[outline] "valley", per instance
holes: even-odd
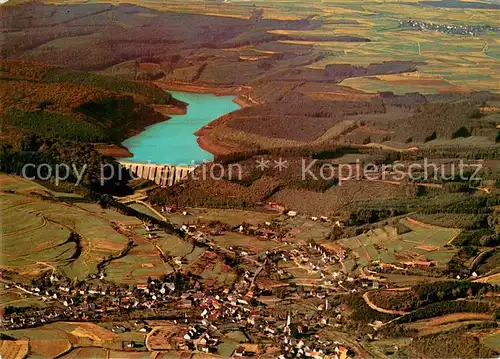
[[[11,0],[0,5],[2,35],[0,69],[0,357],[5,358],[320,358],[493,358],[499,355],[500,285],[500,121],[498,7],[494,1],[365,1],[351,0],[157,1]]]

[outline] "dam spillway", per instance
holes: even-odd
[[[120,165],[124,168],[128,169],[133,176],[153,181],[158,185],[162,187],[171,186],[180,181],[188,177],[188,175],[197,167],[193,166],[181,166],[157,164],[152,164],[120,161]]]
[[[195,163],[199,164],[205,161],[213,161],[214,155],[199,147],[195,132],[212,121],[227,113],[241,108],[233,100],[235,96],[219,96],[212,94],[205,94],[171,91],[170,92],[175,98],[188,104],[186,115],[169,115],[170,119],[147,127],[144,131],[124,141],[123,146],[133,153],[133,157],[123,158],[118,158],[120,164],[136,177],[150,180],[163,187],[170,186],[186,178],[195,169],[197,165],[184,165]]]

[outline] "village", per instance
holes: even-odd
[[[385,325],[379,320],[369,321],[359,333],[352,338],[343,336],[332,339],[331,332],[342,333],[351,325],[350,310],[341,299],[356,296],[372,309],[379,310],[369,299],[368,293],[380,290],[398,290],[398,286],[386,280],[385,275],[429,275],[438,262],[409,257],[392,263],[373,259],[363,262],[363,250],[356,247],[359,240],[350,238],[348,242],[333,242],[328,239],[331,232],[343,232],[347,219],[305,215],[274,202],[268,202],[267,208],[277,214],[267,221],[235,221],[203,219],[206,212],[189,208],[161,207],[158,212],[168,215],[179,239],[190,247],[202,250],[202,254],[194,261],[159,251],[160,258],[172,268],[173,272],[132,284],[117,283],[108,277],[106,265],[98,265],[97,272],[81,280],[71,279],[54,272],[33,280],[29,283],[12,280],[10,273],[2,273],[1,282],[4,290],[15,290],[42,304],[21,308],[7,306],[1,314],[0,323],[3,330],[34,328],[57,322],[90,322],[108,325],[115,334],[138,333],[140,340],[122,340],[122,351],[184,351],[219,354],[231,335],[243,335],[230,354],[234,357],[257,357],[270,351],[278,358],[345,358],[359,355],[361,342],[377,340],[377,329]],[[157,222],[145,221],[134,230],[155,246],[167,234]],[[205,270],[212,271],[218,264],[234,275],[231,282],[222,283],[202,275]],[[382,308],[382,313],[401,313]],[[224,240],[226,235],[235,236],[229,241]],[[165,329],[167,325],[176,326],[170,330]]]
[[[408,19],[408,20],[399,22],[399,26],[405,28],[411,28],[415,29],[419,31],[435,31],[451,35],[479,36],[478,35],[488,31],[495,32],[500,32],[500,27],[495,27],[488,25],[460,25],[452,24],[448,25],[438,24],[417,20]]]
[[[233,227],[217,223],[198,226],[189,222],[189,213],[185,210],[186,222],[179,228],[186,240],[208,249],[206,256],[221,256],[240,268],[237,278],[232,286],[220,287],[207,285],[193,273],[183,271],[181,259],[173,259],[173,263],[178,265],[177,271],[162,278],[149,278],[147,282],[133,286],[116,284],[106,280],[105,271],[92,276],[84,281],[75,281],[53,274],[49,277],[33,281],[31,286],[2,279],[5,289],[16,288],[28,296],[35,297],[45,304],[44,308],[5,309],[1,322],[3,329],[17,329],[34,327],[57,321],[90,321],[95,322],[134,321],[130,327],[120,325],[113,327],[113,332],[136,331],[147,335],[153,328],[146,323],[154,319],[168,320],[182,327],[184,332],[171,338],[169,348],[216,353],[223,333],[229,330],[244,330],[254,343],[268,343],[279,350],[279,358],[303,358],[348,357],[347,343],[335,343],[319,334],[325,327],[341,328],[346,323],[342,311],[330,302],[332,297],[380,287],[372,274],[356,276],[336,268],[343,263],[345,253],[332,251],[312,242],[307,243],[290,238],[277,224],[268,222],[255,226],[243,223]],[[232,231],[254,237],[276,242],[276,248],[260,254],[252,253],[238,246],[223,248],[211,239],[225,231]],[[234,356],[247,356],[257,355],[256,346],[248,345],[236,348]],[[146,222],[144,226],[151,241],[161,235],[158,228]],[[310,274],[304,278],[297,278],[287,269],[290,264]],[[339,220],[332,224],[328,217],[318,216],[307,220],[322,222],[326,225],[341,226]],[[130,350],[144,350],[144,343],[123,344]],[[287,219],[293,221],[298,215],[296,211],[286,211]],[[300,303],[303,310],[287,304]]]

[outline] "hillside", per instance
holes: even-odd
[[[166,92],[153,85],[85,72],[69,71],[47,65],[17,61],[1,61],[0,66],[0,84],[2,99],[1,121],[6,131],[4,137],[12,133],[18,134],[17,129],[48,137],[59,137],[63,139],[90,142],[119,143],[124,139],[138,132],[148,125],[169,119],[153,109],[153,105],[184,106]]]
[[[70,109],[70,99],[45,99],[55,104],[46,107],[46,111],[63,112],[61,106],[79,115],[103,121],[114,121],[113,126],[98,126],[116,129],[104,138],[93,130],[89,138],[108,141],[120,139],[162,119],[142,104],[168,103],[167,95],[136,81],[156,81],[162,88],[193,89],[237,94],[239,102],[251,106],[211,124],[199,132],[199,143],[208,151],[218,154],[248,149],[284,147],[326,143],[382,144],[397,148],[455,146],[498,147],[498,96],[487,91],[495,91],[497,43],[491,40],[497,29],[489,16],[496,9],[485,9],[476,14],[486,25],[479,27],[474,20],[470,24],[462,22],[463,7],[453,7],[440,25],[456,17],[459,33],[429,32],[407,28],[405,10],[419,9],[422,23],[415,22],[426,29],[428,16],[437,9],[424,4],[393,4],[382,9],[378,3],[366,4],[365,15],[354,5],[338,4],[339,14],[331,14],[327,8],[306,5],[300,9],[294,9],[295,17],[286,17],[287,8],[280,4],[267,4],[260,9],[241,4],[226,8],[207,3],[208,13],[198,4],[191,4],[186,11],[178,12],[180,4],[166,4],[153,1],[147,4],[45,4],[41,2],[27,2],[17,6],[2,6],[1,13],[6,40],[1,49],[8,59],[30,61],[58,66],[58,70],[34,71],[33,77],[44,84],[27,90],[27,97],[37,97],[41,93],[80,93],[91,99],[88,104],[78,103]],[[461,32],[468,30],[486,44],[481,53]],[[110,102],[105,99],[109,92],[126,96],[132,94],[135,101],[124,98]],[[470,46],[473,60],[461,56],[461,46]],[[446,55],[427,47],[432,41],[448,51]],[[467,64],[474,60],[486,70],[481,74]],[[406,43],[419,43],[420,53],[416,55]],[[21,89],[27,85],[18,79],[10,84]],[[39,103],[25,103],[31,112],[38,107]],[[370,15],[376,26],[367,23],[366,14]],[[68,70],[95,71],[86,74]],[[135,112],[129,119],[124,113]],[[23,117],[16,113],[9,118]],[[23,42],[21,32],[28,40]]]
[[[383,0],[251,0],[126,0],[11,0],[0,5],[1,54],[0,75],[0,358],[211,358],[300,359],[493,358],[500,354],[500,46],[497,0]]]

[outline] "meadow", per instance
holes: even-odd
[[[458,249],[445,248],[445,246],[462,231],[458,229],[428,225],[414,220],[410,218],[398,220],[398,225],[372,229],[361,235],[342,239],[338,241],[341,245],[352,250],[359,263],[363,265],[367,265],[375,261],[382,263],[411,263],[415,261],[432,261],[436,262],[438,266],[445,266],[451,259]],[[405,233],[398,234],[398,226],[404,226]]]
[[[322,215],[327,216],[342,214],[357,203],[368,200],[392,200],[403,199],[407,197],[404,189],[400,186],[373,181],[345,181],[339,185],[333,186],[323,193],[302,189],[282,189],[272,196],[271,200],[281,203],[291,210],[298,210],[302,213],[318,216]]]
[[[487,346],[494,350],[500,350],[500,331],[497,330],[496,332],[490,335],[484,336],[482,339],[482,343]]]
[[[22,276],[32,277],[44,272],[60,272],[69,277],[82,279],[97,272],[97,264],[107,257],[114,255],[126,248],[129,238],[119,230],[120,226],[140,225],[142,222],[136,218],[125,216],[109,209],[104,210],[96,204],[82,203],[70,203],[58,201],[52,192],[38,185],[11,176],[1,175],[4,192],[7,188],[10,192],[0,193],[1,204],[1,213],[4,220],[2,228],[3,245],[1,249],[2,267],[17,272]],[[71,233],[78,233],[79,241],[70,238]]]
[[[107,264],[104,270],[107,280],[117,283],[125,283],[130,285],[134,285],[138,283],[147,283],[148,278],[157,278],[165,274],[171,273],[173,270],[170,266],[162,261],[157,250],[154,245],[145,241],[139,241],[138,245],[133,248],[123,257],[113,260]]]
[[[331,63],[341,63],[366,66],[370,63],[399,60],[426,62],[419,67],[415,76],[375,77],[352,78],[343,82],[348,86],[370,92],[389,90],[399,93],[419,91],[426,93],[432,93],[436,91],[497,90],[500,73],[495,70],[500,59],[500,42],[494,32],[481,33],[474,36],[452,35],[436,32],[405,29],[399,27],[399,21],[409,18],[446,25],[485,25],[498,26],[495,10],[463,8],[443,8],[431,6],[423,6],[416,1],[403,2],[391,0],[382,2],[370,1],[350,1],[330,0],[321,2],[307,1],[296,3],[285,1],[262,1],[252,2],[257,6],[261,6],[265,9],[263,15],[265,19],[276,20],[280,19],[301,18],[313,15],[322,20],[323,24],[319,29],[307,30],[279,30],[279,34],[294,36],[312,40],[288,40],[294,44],[308,46],[312,45],[314,50],[325,55],[323,59],[310,66],[314,68],[322,68]],[[150,6],[168,9],[178,9],[183,6],[183,11],[198,13],[207,11],[213,15],[243,17],[251,10],[243,4],[225,6],[190,3],[187,7],[173,1],[167,4],[151,1]],[[367,38],[372,42],[351,43],[330,41],[313,41],[316,38],[325,36],[355,36]]]
[[[122,348],[122,340],[134,340],[139,343],[145,341],[145,334],[134,332],[127,332],[118,334],[111,332],[109,323],[96,324],[92,323],[58,322],[35,328],[6,331],[1,332],[17,340],[13,341],[2,341],[0,349],[0,353],[4,355],[8,353],[13,353],[16,345],[19,353],[22,353],[23,345],[29,346],[29,354],[35,357],[46,358],[54,358],[58,357],[69,358],[97,358],[102,352],[103,358],[124,355],[120,351]],[[15,358],[15,356],[6,356],[6,358]],[[8,343],[10,348],[6,349],[7,345]],[[24,358],[21,354],[18,358]]]
[[[494,32],[481,33],[474,36],[453,35],[432,31],[420,31],[399,27],[399,22],[409,18],[444,25],[487,25],[498,26],[494,10],[484,10],[460,8],[449,9],[422,6],[414,2],[401,3],[396,1],[372,2],[343,2],[334,0],[327,2],[332,11],[326,10],[326,19],[341,19],[350,23],[346,24],[333,23],[326,25],[320,30],[333,34],[354,35],[370,38],[372,42],[362,43],[352,43],[347,46],[343,43],[314,43],[315,49],[338,55],[328,57],[310,66],[320,68],[331,63],[341,63],[362,65],[390,60],[411,60],[426,63],[418,66],[417,72],[413,75],[404,74],[398,75],[351,78],[341,83],[348,86],[370,92],[389,90],[400,94],[417,91],[425,93],[453,91],[492,90],[498,89],[499,73],[495,69],[498,65],[500,44]]]
[[[262,239],[241,234],[232,232],[227,232],[219,236],[214,236],[210,238],[218,245],[224,248],[235,247],[241,247],[245,251],[251,254],[255,254],[262,253],[277,247],[279,243],[268,240]]]
[[[169,343],[175,341],[174,337],[180,331],[188,330],[183,326],[175,325],[168,321],[152,320],[147,322],[153,329],[150,335],[137,332],[132,322],[79,323],[73,322],[61,322],[45,325],[35,328],[17,330],[3,331],[1,333],[10,337],[15,340],[0,340],[0,352],[3,358],[9,359],[30,357],[45,358],[50,359],[54,358],[75,359],[79,358],[114,359],[130,358],[134,359],[177,358],[189,358],[196,359],[229,357],[240,343],[246,342],[246,337],[238,331],[229,331],[222,338],[219,348],[221,355],[177,351],[176,346]],[[122,351],[122,341],[131,341],[145,345],[132,351]],[[114,333],[110,330],[114,325],[122,325],[132,330],[124,333]],[[151,348],[151,352],[145,350]]]
[[[231,284],[235,274],[222,263],[222,259],[212,260],[204,257],[205,251],[189,242],[159,230],[154,231],[156,238],[148,238],[151,232],[146,231],[143,222],[136,217],[126,216],[112,209],[103,209],[97,204],[85,202],[75,195],[70,203],[61,201],[66,193],[53,191],[34,183],[13,176],[1,175],[4,191],[0,195],[2,218],[6,219],[2,231],[4,242],[1,250],[2,268],[17,272],[24,281],[44,273],[59,273],[72,279],[84,279],[93,274],[97,274],[99,264],[108,281],[133,285],[146,282],[149,277],[156,278],[174,271],[175,266],[187,271],[199,267],[201,276]],[[174,225],[220,221],[234,227],[243,223],[256,225],[279,218],[280,214],[239,210],[229,211],[214,209],[189,209],[189,217],[177,212],[168,216]],[[275,247],[276,243],[230,232],[220,236],[215,236],[210,239],[222,247],[240,246],[252,253],[259,253]],[[13,292],[5,292],[5,305],[15,303],[19,306],[31,305],[32,302]],[[173,264],[173,260],[180,260],[182,264]]]
[[[189,215],[185,216],[180,212],[167,215],[167,217],[171,223],[178,225],[186,224],[207,223],[214,221],[220,221],[231,226],[237,226],[243,223],[247,223],[251,225],[255,225],[262,224],[268,221],[271,221],[280,217],[280,213],[269,213],[252,211],[248,211],[236,209],[229,211],[223,209],[211,208],[187,208]]]

